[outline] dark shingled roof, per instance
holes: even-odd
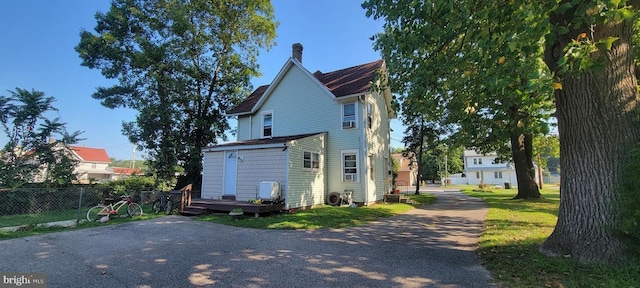
[[[290,141],[304,138],[325,133],[321,132],[319,133],[313,133],[294,135],[277,137],[256,139],[243,140],[234,142],[225,143],[207,147],[208,148],[212,148],[232,146],[238,146],[259,145],[270,144],[285,143]]]
[[[371,88],[371,83],[376,79],[378,71],[382,68],[384,60],[379,60],[335,71],[324,73],[317,71],[312,75],[320,82],[332,93],[337,97],[340,97],[368,92]],[[263,85],[254,90],[250,96],[230,111],[230,114],[236,114],[250,112],[254,107],[270,85]]]

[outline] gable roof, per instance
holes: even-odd
[[[97,162],[112,163],[108,156],[106,150],[101,148],[94,148],[75,146],[69,146],[69,148],[75,152],[81,159],[82,161],[89,162]]]
[[[375,81],[379,71],[383,70],[384,60],[379,60],[364,64],[325,73],[318,70],[311,75],[297,60],[290,58],[271,85],[263,85],[254,90],[251,95],[238,105],[230,110],[230,115],[252,113],[262,100],[264,103],[263,96],[268,96],[271,86],[276,85],[283,76],[284,72],[292,65],[296,65],[308,74],[336,98],[366,93],[370,91],[372,82]]]

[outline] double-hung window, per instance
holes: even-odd
[[[303,153],[303,168],[308,169],[319,169],[319,155],[320,154],[311,152],[305,151]]]
[[[501,171],[498,171],[494,172],[494,178],[497,179],[502,179],[503,177],[502,173]]]
[[[273,113],[269,111],[268,112],[264,112],[262,115],[262,135],[260,135],[264,138],[268,137],[272,137],[273,121]]]
[[[350,103],[346,103],[342,105],[342,116],[343,114],[342,121],[342,125],[343,129],[348,129],[357,127],[356,126],[356,104],[357,103],[354,102]]]
[[[343,151],[342,155],[343,163],[343,181],[348,182],[354,182],[358,181],[358,166],[357,151]]]

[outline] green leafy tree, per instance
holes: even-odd
[[[541,25],[519,11],[517,6],[505,4],[498,5],[492,2],[464,1],[456,3],[454,10],[451,1],[429,1],[422,3],[407,0],[399,1],[369,0],[364,3],[368,16],[385,19],[384,32],[374,36],[376,50],[380,50],[387,61],[394,90],[400,91],[411,110],[423,113],[432,121],[439,121],[450,133],[456,144],[486,152],[495,151],[514,162],[519,183],[517,198],[541,198],[535,179],[532,149],[533,136],[547,132],[546,121],[550,116],[553,105],[550,84],[550,75],[541,58],[543,52],[541,44],[548,27]],[[512,44],[512,39],[527,38]]]
[[[618,188],[622,185],[624,165],[630,150],[640,139],[640,127],[637,116],[638,93],[632,46],[633,26],[640,1],[608,0],[512,1],[423,1],[393,1],[371,0],[364,3],[368,15],[386,19],[385,32],[375,41],[387,59],[390,71],[396,71],[396,80],[416,86],[444,86],[457,95],[429,94],[431,98],[441,97],[449,108],[449,101],[456,101],[458,108],[469,114],[492,114],[496,116],[477,118],[478,122],[515,115],[508,123],[510,128],[512,148],[517,147],[529,159],[533,152],[527,145],[537,133],[546,132],[543,122],[548,103],[544,89],[553,89],[561,147],[561,198],[557,225],[540,250],[549,255],[568,255],[580,262],[617,262],[625,259],[624,244],[610,233],[620,225]],[[495,132],[488,126],[477,124],[481,132],[465,129],[460,132],[478,134],[477,140],[503,134]],[[551,74],[547,73],[537,64],[542,57]],[[483,86],[469,79],[486,79]],[[514,152],[516,170],[520,162]],[[495,104],[501,105],[504,109],[491,109]],[[552,74],[553,85],[547,84]],[[528,180],[525,185],[533,187]]]
[[[184,167],[188,182],[195,183],[202,171],[202,148],[216,143],[218,138],[224,139],[229,126],[225,112],[248,94],[250,78],[259,74],[256,59],[259,49],[272,47],[274,41],[276,24],[273,18],[273,8],[268,0],[235,0],[225,1],[113,0],[109,12],[96,14],[97,25],[94,32],[82,31],[80,35],[81,39],[76,49],[82,60],[82,65],[94,69],[99,69],[106,78],[117,79],[118,83],[111,87],[99,87],[92,96],[108,108],[130,108],[138,111],[136,121],[123,123],[123,133],[141,149],[148,151],[150,168],[162,179],[174,178],[176,164]]]
[[[547,37],[545,52],[545,62],[555,74],[557,85],[555,92],[558,126],[560,133],[560,164],[562,168],[561,187],[562,194],[556,227],[542,247],[542,251],[550,255],[569,255],[581,261],[606,262],[618,262],[627,258],[622,241],[610,232],[619,228],[621,222],[619,211],[621,205],[619,191],[624,181],[624,166],[628,163],[630,150],[640,141],[640,125],[637,112],[638,94],[632,45],[632,36],[638,33],[634,29],[634,18],[640,7],[640,1],[559,1],[558,6],[548,14],[552,32]]]
[[[54,97],[48,97],[42,92],[34,90],[30,91],[16,87],[15,91],[9,91],[10,96],[0,96],[0,122],[8,140],[0,155],[0,187],[17,187],[27,183],[38,182],[43,182],[47,185],[58,186],[71,184],[76,178],[73,172],[77,162],[68,150],[67,145],[76,143],[81,132],[66,133],[65,125],[58,118],[52,119],[45,118],[46,113],[57,110],[53,105]],[[53,136],[58,136],[62,140],[54,141]]]

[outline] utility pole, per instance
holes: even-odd
[[[445,175],[444,186],[447,187],[448,171],[448,146],[445,145]]]
[[[135,154],[137,146],[135,143],[132,150],[132,159],[130,167],[131,169],[135,169]]]

